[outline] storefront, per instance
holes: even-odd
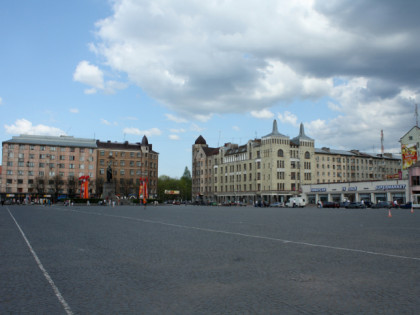
[[[397,200],[399,204],[406,203],[409,195],[408,188],[408,180],[388,180],[384,181],[372,181],[366,182],[344,183],[315,184],[302,186],[302,191],[303,197],[307,199],[310,204],[315,204],[319,201],[325,202],[329,201],[340,202],[348,201],[352,202],[369,201],[373,203],[376,203],[380,201],[392,201]]]

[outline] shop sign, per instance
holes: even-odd
[[[380,185],[376,186],[376,190],[388,190],[401,189],[405,189],[406,187],[406,185],[405,184],[402,184],[398,185]]]
[[[357,191],[357,186],[353,186],[355,187],[347,187],[349,188],[345,187],[342,187],[342,191],[347,191],[345,190],[350,191]]]
[[[311,192],[326,192],[326,188],[311,188]]]

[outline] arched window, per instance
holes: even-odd
[[[305,159],[310,159],[310,154],[307,150],[305,153]]]
[[[278,157],[283,157],[284,155],[283,154],[283,150],[281,149],[279,149],[277,153],[278,155]]]

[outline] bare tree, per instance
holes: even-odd
[[[54,200],[57,200],[60,193],[62,193],[62,190],[64,186],[64,182],[62,176],[58,175],[56,175],[49,179],[49,188],[50,192],[54,195]]]
[[[33,185],[33,189],[35,190],[38,195],[41,195],[45,193],[46,189],[46,179],[47,178],[38,176],[39,177],[35,177]]]
[[[68,195],[74,197],[74,196],[77,192],[78,186],[78,180],[76,180],[74,176],[69,176],[67,180],[67,187]]]

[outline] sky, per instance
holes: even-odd
[[[399,139],[416,124],[415,106],[419,103],[420,71],[420,1],[362,0],[264,0],[206,0],[80,0],[64,1],[42,0],[35,1],[5,0],[0,3],[0,138],[2,142],[21,134],[62,135],[120,142],[141,142],[144,134],[159,154],[159,176],[181,177],[186,166],[191,170],[191,147],[201,134],[211,148],[228,142],[244,144],[249,140],[269,134],[276,118],[279,132],[292,138],[299,134],[299,126],[302,122],[307,135],[315,140],[316,147],[380,153],[382,129],[385,152],[400,153]]]

